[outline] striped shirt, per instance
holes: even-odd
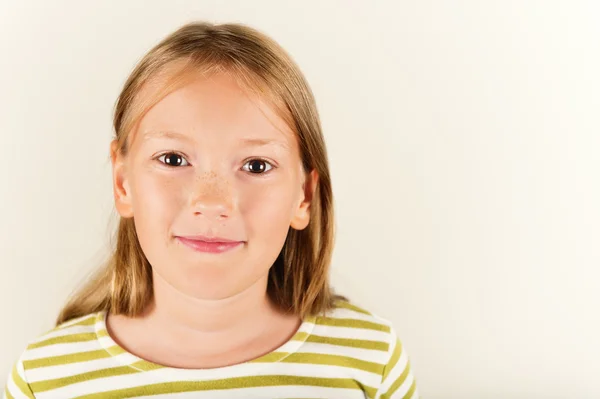
[[[176,398],[244,399],[253,398],[302,398],[379,399],[392,398],[415,399],[419,397],[407,354],[390,322],[346,301],[339,301],[334,309],[326,314],[306,317],[293,337],[274,351],[247,362],[224,367],[205,369],[185,369],[162,366],[133,355],[117,344],[106,331],[106,312],[95,313],[63,323],[31,343],[23,353],[10,374],[4,393],[4,399],[20,398],[119,398],[144,397],[157,399]]]

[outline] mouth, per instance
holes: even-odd
[[[239,241],[216,237],[194,236],[175,236],[179,241],[186,246],[198,252],[211,253],[217,254],[227,252],[237,248],[243,245],[245,241]]]

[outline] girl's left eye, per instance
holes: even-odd
[[[253,159],[244,164],[243,169],[253,174],[264,174],[273,168],[271,164],[265,160],[261,159]]]
[[[162,163],[170,167],[189,166],[189,164],[182,155],[178,154],[179,153],[169,152],[171,153],[167,153],[163,154],[156,158],[157,159]],[[181,165],[184,161],[186,164]],[[160,160],[163,159],[164,157],[164,160]]]

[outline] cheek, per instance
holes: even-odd
[[[179,184],[173,179],[162,178],[158,176],[149,174],[142,174],[135,182],[133,189],[133,210],[136,223],[142,231],[137,232],[140,235],[145,235],[144,231],[152,231],[156,232],[160,231],[167,230],[181,205],[183,199],[179,188]],[[156,235],[157,238],[161,236]]]
[[[294,207],[297,199],[292,185],[288,183],[284,184],[279,183],[270,185],[258,185],[246,188],[240,197],[239,206],[240,211],[247,223],[247,227],[252,233],[269,234],[286,234],[291,221]]]

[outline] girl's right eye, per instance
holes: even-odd
[[[189,162],[180,154],[173,152],[169,152],[163,154],[156,158],[157,159],[162,163],[170,167],[189,166]],[[187,164],[182,164],[185,162]]]

